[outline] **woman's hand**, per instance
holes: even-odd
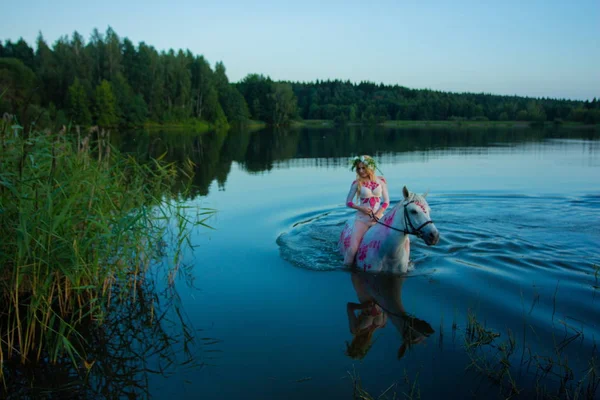
[[[380,208],[374,215],[375,218],[373,218],[377,221],[382,218],[384,211],[384,210]]]
[[[369,207],[359,206],[359,210],[367,215],[371,215],[372,211],[373,212],[372,208]]]

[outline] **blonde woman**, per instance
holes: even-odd
[[[354,273],[351,275],[354,288],[360,303],[355,303],[351,302],[347,303],[347,312],[350,332],[353,336],[352,342],[346,344],[347,347],[346,354],[353,359],[363,359],[371,348],[373,335],[378,328],[383,328],[387,322],[387,315],[368,292],[358,274]],[[358,316],[354,313],[359,310]]]
[[[360,243],[366,231],[375,224],[378,219],[381,218],[385,210],[389,205],[389,198],[387,184],[384,178],[375,174],[377,167],[375,160],[371,157],[367,155],[356,157],[351,160],[351,170],[356,172],[356,178],[352,183],[350,190],[346,199],[346,205],[351,208],[357,210],[353,219],[347,223],[341,235],[339,242],[339,247],[340,251],[344,257],[344,264],[348,266],[353,264]]]
[[[374,332],[386,325],[389,319],[392,324],[401,335],[402,343],[397,352],[397,356],[400,360],[410,348],[420,343],[424,343],[428,337],[435,333],[430,324],[409,314],[404,307],[402,299],[402,287],[407,275],[377,274],[354,270],[351,275],[353,285],[360,303],[347,303],[347,309],[350,331],[353,336],[352,342],[346,344],[347,349],[346,354],[350,357],[356,359],[363,359],[372,345]],[[359,316],[355,315],[355,310],[360,310]]]

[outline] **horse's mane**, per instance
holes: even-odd
[[[393,209],[396,209],[402,206],[405,202],[409,202],[413,201],[416,203],[420,203],[424,205],[429,209],[429,205],[424,195],[418,195],[420,194],[410,192],[409,195],[408,199],[403,199],[399,201],[394,205]]]
[[[425,196],[417,194],[418,193],[409,193],[409,196],[408,201],[413,201],[417,203],[421,203],[428,204],[426,198],[425,200]]]

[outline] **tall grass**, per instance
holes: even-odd
[[[581,354],[582,360],[587,360],[586,366],[575,367],[572,353],[565,350],[572,344],[583,339],[583,331],[561,320],[557,322],[564,330],[552,331],[553,348],[548,351],[537,353],[531,348],[535,343],[527,340],[525,331],[530,331],[537,337],[534,327],[526,324],[522,339],[518,338],[509,328],[503,340],[501,334],[486,327],[478,320],[475,314],[469,311],[466,331],[464,337],[465,351],[472,362],[466,367],[488,378],[499,387],[501,395],[505,398],[521,398],[526,397],[565,399],[596,399],[600,385],[600,379],[595,341],[591,353]],[[532,380],[535,385],[531,388]]]
[[[472,397],[512,399],[566,399],[571,400],[584,399],[588,400],[597,399],[600,387],[600,371],[595,340],[590,351],[585,353],[578,349],[584,338],[583,328],[577,328],[562,320],[558,320],[551,333],[553,348],[544,348],[534,327],[524,320],[524,330],[522,335],[514,333],[510,328],[504,333],[500,333],[477,318],[476,313],[469,308],[464,328],[458,328],[455,321],[452,329],[457,331],[462,340],[462,348],[468,360],[465,365],[465,384]],[[349,373],[353,383],[353,398],[362,400],[385,399],[392,393],[395,399],[398,392],[405,398],[420,398],[422,384],[419,380],[419,368],[423,368],[423,363],[419,366],[412,363],[407,366],[412,372],[413,379],[404,369],[404,379],[393,383],[379,397],[375,397],[366,392],[359,376],[355,371]],[[427,376],[427,385],[436,380],[436,376]],[[484,381],[488,381],[492,384],[484,388],[480,385]],[[441,343],[443,334],[441,329],[438,337]],[[440,363],[434,355],[432,362]],[[528,331],[532,337],[528,338]]]
[[[90,363],[85,351],[86,339],[77,328],[86,324],[103,324],[112,305],[135,301],[151,264],[163,254],[165,234],[175,220],[176,232],[173,264],[165,271],[169,282],[173,283],[177,275],[187,271],[181,267],[181,247],[189,243],[187,236],[194,225],[203,224],[213,211],[207,210],[199,212],[190,220],[188,212],[170,192],[178,173],[190,174],[192,164],[182,172],[158,159],[143,165],[131,158],[120,154],[109,144],[109,132],[93,128],[87,132],[63,130],[59,132],[26,132],[6,114],[0,124],[0,298],[0,365],[9,360],[24,363],[43,360],[54,363],[66,356],[75,364]]]

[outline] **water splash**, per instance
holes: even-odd
[[[280,235],[277,240],[282,258],[294,265],[301,268],[320,271],[331,271],[348,269],[343,265],[343,259],[337,248],[337,243],[345,222],[350,214],[339,211],[329,211],[321,214],[303,215],[294,222],[290,230]]]

